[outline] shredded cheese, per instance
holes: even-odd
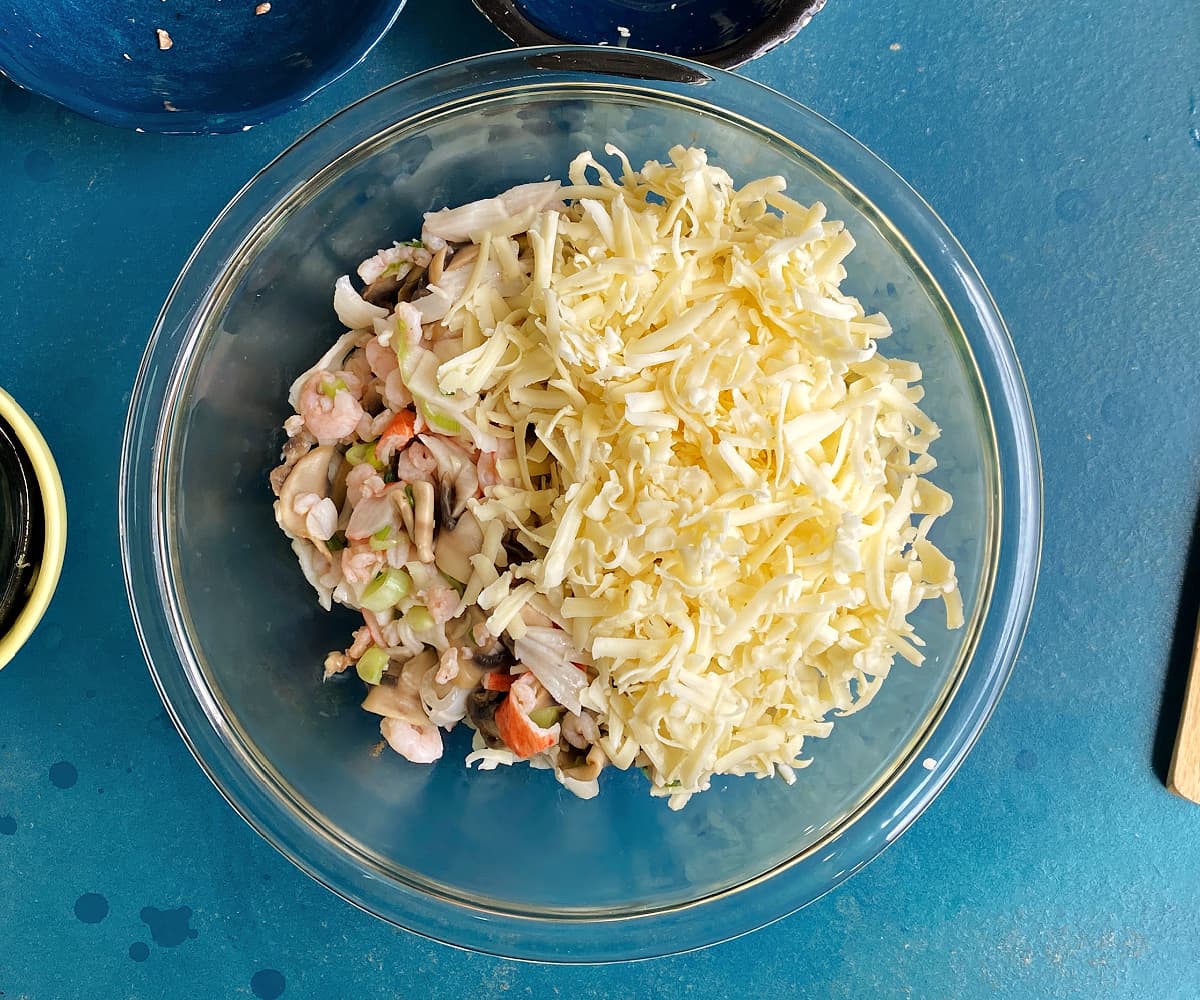
[[[600,716],[603,750],[617,767],[643,766],[656,793],[678,808],[719,774],[795,777],[806,738],[828,735],[831,716],[854,712],[870,701],[897,654],[919,665],[921,640],[906,619],[924,599],[944,598],[949,628],[963,624],[954,566],[927,538],[933,521],[950,509],[950,496],[926,480],[938,428],[921,410],[920,368],[877,352],[890,326],[839,289],[854,239],[817,204],[805,207],[785,197],[782,177],[762,178],[740,188],[699,149],[674,147],[668,164],[651,161],[635,172],[616,149],[625,169],[616,178],[587,152],[571,163],[568,186],[556,190],[568,207],[542,210],[506,257],[504,286],[472,280],[444,321],[472,349],[440,366],[439,387],[481,394],[470,420],[485,434],[512,444],[507,481],[472,506],[486,533],[496,522],[515,529],[534,559],[508,569],[495,543],[488,559],[476,556],[467,589],[490,612],[489,630],[520,623],[520,608],[543,597],[594,664],[596,676],[581,699]],[[479,261],[497,234],[485,231]]]

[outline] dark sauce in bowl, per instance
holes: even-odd
[[[0,636],[6,633],[15,621],[28,599],[36,579],[43,546],[44,532],[44,514],[32,464],[11,426],[0,416]]]

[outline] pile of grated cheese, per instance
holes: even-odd
[[[616,178],[587,152],[572,162],[561,206],[469,233],[480,249],[469,281],[443,322],[462,342],[462,354],[441,364],[437,377],[444,393],[478,393],[473,423],[512,448],[500,471],[512,479],[473,504],[486,535],[466,597],[491,611],[490,629],[521,633],[521,607],[529,604],[568,630],[597,671],[583,701],[601,717],[603,748],[616,767],[640,766],[675,809],[721,774],[795,777],[806,737],[828,735],[832,716],[854,712],[870,702],[898,654],[915,665],[923,658],[908,616],[924,599],[944,598],[948,628],[964,621],[953,564],[927,539],[932,522],[951,508],[951,496],[922,477],[936,466],[928,450],[939,429],[920,409],[919,366],[877,353],[890,325],[839,290],[853,237],[818,204],[806,207],[785,197],[782,177],[761,178],[740,188],[699,149],[674,147],[668,163],[648,162],[638,171],[611,145],[624,170]],[[513,528],[534,559],[506,567],[498,539]]]

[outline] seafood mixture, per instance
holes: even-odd
[[[920,409],[919,366],[878,354],[888,324],[838,289],[853,241],[842,225],[783,196],[783,178],[761,178],[740,188],[700,150],[680,147],[636,170],[611,146],[622,167],[617,177],[586,152],[569,165],[569,182],[525,183],[486,200],[426,214],[419,239],[381,249],[334,285],[333,307],[346,332],[291,386],[281,463],[271,474],[276,516],[323,608],[337,602],[363,615],[347,647],[325,656],[324,678],[353,669],[367,686],[363,709],[380,717],[382,739],[409,762],[427,765],[443,756],[443,733],[462,723],[474,732],[468,763],[487,769],[528,760],[583,798],[593,797],[605,766],[639,767],[676,809],[721,773],[795,778],[805,738],[829,733],[829,717],[867,704],[897,655],[919,664],[921,643],[906,618],[925,598],[944,598],[949,628],[963,623],[953,565],[927,537],[951,498],[927,479],[937,427]]]

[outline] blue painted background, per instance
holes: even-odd
[[[155,695],[135,641],[121,581],[115,520],[119,442],[131,381],[158,308],[193,244],[246,178],[290,141],[352,99],[422,67],[503,44],[465,0],[412,0],[399,25],[364,64],[302,109],[242,136],[173,139],[106,129],[0,82],[0,380],[39,421],[62,466],[72,524],[64,576],[52,608],[31,643],[0,676],[0,997],[11,998],[345,997],[806,998],[1184,998],[1200,997],[1200,808],[1170,796],[1161,785],[1179,700],[1200,588],[1195,530],[1200,471],[1200,10],[1193,3],[981,0],[834,0],[796,40],[743,71],[820,110],[883,156],[933,204],[972,254],[1007,318],[1031,385],[1045,459],[1047,520],[1041,589],[1024,651],[998,713],[949,789],[885,856],[826,899],[759,933],[694,955],[611,969],[542,969],[454,951],[392,929],[350,908],[300,874],[238,820],[191,760]]]

